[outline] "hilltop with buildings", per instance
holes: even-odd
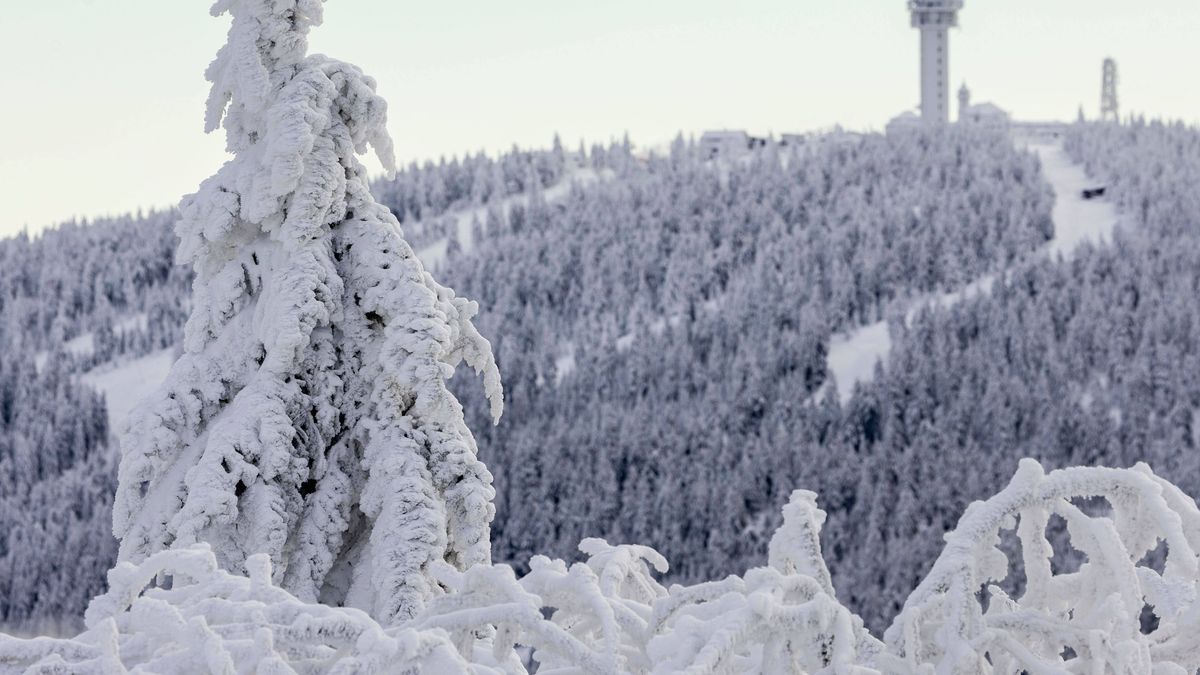
[[[1062,139],[1066,126],[1064,122],[1017,120],[1001,105],[987,101],[975,102],[966,81],[958,90],[956,115],[952,117],[949,89],[951,62],[950,31],[958,25],[959,12],[963,10],[963,0],[910,0],[908,7],[912,26],[919,31],[919,102],[914,108],[903,111],[889,120],[883,130],[891,135],[951,124],[971,125],[1009,132],[1023,139]],[[743,130],[716,130],[703,132],[700,143],[710,157],[740,156],[753,149],[771,143],[794,147],[828,143],[851,142],[862,134],[837,128],[806,133],[783,133],[779,138],[754,136]],[[1100,117],[1105,120],[1118,120],[1116,63],[1111,58],[1104,62],[1103,96]]]

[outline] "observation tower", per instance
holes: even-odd
[[[946,124],[949,120],[949,29],[958,26],[958,13],[963,7],[963,0],[909,0],[908,7],[911,14],[912,27],[919,29],[921,34],[921,117],[926,124]]]

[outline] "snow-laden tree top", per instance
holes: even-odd
[[[372,199],[358,155],[373,148],[386,168],[393,165],[392,143],[385,129],[387,105],[375,92],[375,82],[350,64],[307,52],[307,32],[321,21],[322,3],[316,0],[220,0],[212,13],[233,16],[227,42],[205,73],[212,86],[205,123],[209,132],[223,125],[232,159],[181,203],[178,260],[195,268],[194,298],[181,356],[161,389],[134,413],[122,438],[123,455],[113,521],[123,560],[137,562],[161,550],[207,542],[221,566],[237,574],[250,556],[263,553],[273,562],[274,581],[303,600],[358,607],[385,624],[411,616],[443,588],[429,570],[444,563],[461,570],[490,560],[491,475],[476,458],[475,442],[446,383],[462,360],[483,376],[494,418],[501,414],[502,390],[489,345],[470,323],[478,308],[435,282],[415,257],[392,214]]]

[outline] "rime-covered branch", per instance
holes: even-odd
[[[645,546],[612,546],[595,538],[580,545],[588,560],[574,565],[537,556],[524,578],[505,565],[475,565],[463,570],[443,561],[430,566],[431,577],[445,589],[410,620],[389,628],[360,611],[305,603],[273,583],[269,557],[259,554],[247,559],[247,578],[222,571],[207,544],[156,553],[137,566],[124,562],[110,574],[111,590],[88,609],[88,631],[74,640],[0,640],[0,667],[103,672],[138,667],[156,672],[191,672],[197,668],[301,672],[525,672],[520,649],[531,649],[542,673],[723,673],[736,672],[869,674],[979,673],[1194,673],[1200,666],[1200,600],[1197,596],[1200,513],[1194,501],[1141,465],[1129,470],[1081,468],[1046,473],[1028,459],[1007,489],[970,507],[925,581],[916,589],[882,643],[868,634],[859,618],[835,599],[818,539],[825,517],[811,492],[796,491],[771,542],[771,564],[720,581],[665,588],[652,576],[668,569],[663,557]],[[1077,571],[1054,571],[1046,528],[1052,513],[1065,519],[1072,545],[1088,556]],[[993,584],[1022,565],[1027,581],[1023,595],[1010,597]],[[1023,551],[1013,561],[997,547],[1001,531],[1015,530]],[[1164,544],[1161,566],[1148,563]],[[1145,624],[1145,611],[1152,612],[1157,624]]]
[[[970,506],[929,575],[906,601],[904,609],[886,633],[888,671],[918,673],[923,663],[937,664],[941,672],[1081,672],[1151,672],[1152,665],[1166,672],[1195,672],[1200,665],[1200,602],[1197,598],[1199,580],[1200,514],[1194,502],[1141,464],[1132,469],[1074,468],[1046,474],[1034,460],[1024,460],[1013,482],[995,498]],[[1051,515],[1065,520],[1071,546],[1087,557],[1077,571],[1054,573],[1047,527]],[[1017,568],[999,547],[1001,532],[1014,530],[1020,544],[1026,585],[1022,596],[1012,599],[995,585]],[[1159,570],[1145,561],[1160,546],[1165,547],[1165,560]],[[1144,611],[1151,611],[1157,626],[1146,630]],[[1084,499],[1093,504],[1087,510],[1080,505]],[[987,603],[979,601],[981,588]]]

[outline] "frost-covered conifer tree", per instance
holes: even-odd
[[[206,120],[208,132],[223,126],[233,158],[182,203],[177,260],[195,267],[194,300],[181,355],[161,389],[134,414],[125,433],[113,524],[122,560],[139,561],[158,550],[209,542],[223,566],[239,574],[248,555],[267,552],[275,564],[275,580],[304,600],[361,607],[385,623],[410,617],[440,590],[428,570],[444,561],[461,568],[489,561],[492,481],[446,381],[463,360],[483,375],[494,418],[501,414],[502,391],[490,347],[470,323],[477,307],[436,283],[417,260],[390,212],[373,200],[358,155],[372,147],[387,168],[394,164],[392,144],[385,130],[386,104],[375,92],[375,82],[354,66],[307,52],[307,32],[322,21],[322,0],[219,0],[211,11],[233,16],[227,42],[205,73],[212,86]]]

